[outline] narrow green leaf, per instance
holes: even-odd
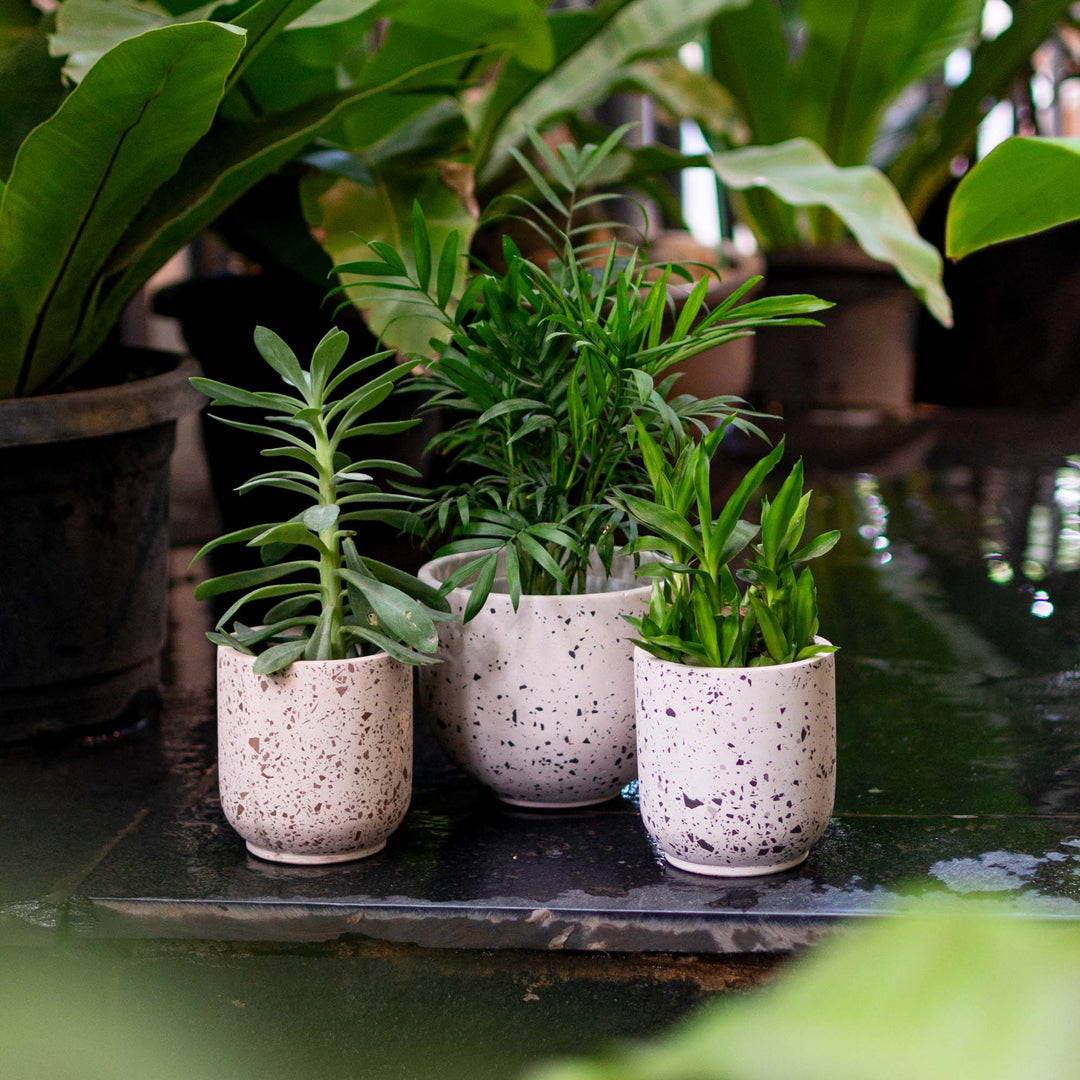
[[[463,615],[463,622],[468,623],[479,613],[491,590],[493,585],[497,567],[497,555],[491,554],[481,561],[475,582],[473,583]]]
[[[453,229],[447,236],[443,244],[439,260],[436,280],[437,286],[436,301],[440,308],[446,308],[452,295],[458,271],[457,257],[459,238],[459,233],[457,229]]]
[[[788,659],[789,647],[784,634],[773,612],[751,592],[748,598],[762,632],[763,639],[771,657],[777,663],[783,663]]]
[[[417,282],[421,289],[427,290],[431,277],[431,252],[430,239],[426,221],[422,210],[418,202],[414,201],[412,208],[413,251],[416,268]]]
[[[195,597],[198,601],[228,592],[268,583],[300,570],[317,569],[318,563],[311,560],[297,560],[281,564],[232,573],[206,580],[196,587]]]

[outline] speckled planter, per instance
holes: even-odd
[[[278,676],[254,675],[254,658],[222,646],[218,650],[218,748],[221,803],[229,823],[243,837],[250,852],[263,859],[296,864],[326,864],[360,858],[378,852],[405,816],[411,796],[412,758],[412,669],[384,654],[342,661],[298,661]]]
[[[505,592],[492,592],[482,611],[469,623],[440,623],[441,663],[420,670],[421,703],[444,750],[462,770],[492,790],[503,802],[530,808],[573,808],[611,799],[636,775],[631,630],[621,615],[645,612],[650,588],[634,584],[632,565],[628,560],[616,564],[612,580],[590,578],[591,593],[561,596],[522,596],[516,615]],[[420,578],[430,584],[441,584],[464,558],[456,555],[433,560],[420,569]],[[456,613],[462,613],[470,591],[459,587],[448,597]]]
[[[800,864],[825,830],[833,806],[835,786],[835,666],[833,653],[790,664],[750,668],[709,668],[669,663],[636,648],[634,653],[640,809],[646,828],[669,862],[680,869],[708,875],[740,877],[778,872]]]

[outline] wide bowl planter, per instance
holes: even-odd
[[[0,501],[4,514],[0,553],[3,577],[0,604],[0,744],[75,730],[93,731],[147,716],[156,695],[167,621],[169,464],[177,417],[200,407],[203,398],[189,386],[188,377],[200,373],[196,362],[141,349],[133,359],[164,373],[113,386],[0,401]]]
[[[272,861],[299,864],[327,864],[360,858],[379,852],[406,814],[412,792],[412,669],[384,654],[337,661],[298,661],[276,676],[254,674],[254,658],[227,647],[218,647],[218,745],[220,795],[225,816],[255,856]]]
[[[835,662],[831,652],[790,664],[749,668],[696,667],[661,660],[638,648],[634,654],[640,811],[647,830],[672,866],[699,874],[738,877],[776,873],[800,864],[828,825],[835,793]]]
[[[636,775],[631,630],[622,616],[646,611],[650,586],[635,584],[631,560],[616,562],[612,579],[590,576],[588,593],[558,596],[524,595],[515,614],[507,592],[493,591],[480,613],[466,625],[458,621],[439,624],[442,663],[420,669],[420,697],[440,744],[453,762],[506,803],[529,808],[573,808],[610,800]],[[451,555],[428,562],[419,571],[420,580],[438,587],[469,556]],[[454,613],[462,614],[470,592],[465,586],[448,594]]]

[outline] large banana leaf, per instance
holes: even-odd
[[[926,110],[907,145],[885,169],[907,204],[915,220],[919,220],[934,196],[950,179],[952,162],[958,156],[972,153],[977,125],[986,114],[987,102],[1007,95],[1019,73],[1026,69],[1035,50],[1052,32],[1056,24],[1067,12],[1071,0],[1017,0],[1012,4],[1013,23],[995,39],[981,42],[975,50],[969,77],[950,91],[943,110]]]
[[[946,251],[949,258],[960,259],[983,247],[1039,232],[1064,223],[1080,219],[1080,138],[1048,138],[1014,137],[999,145],[962,179],[950,203],[946,231]]]
[[[1,397],[33,392],[65,374],[78,321],[103,262],[134,212],[177,169],[187,152],[209,129],[229,75],[244,49],[244,32],[225,25],[205,22],[157,29],[123,43],[106,55],[48,121],[33,130],[21,147],[0,205],[0,388]]]
[[[627,64],[645,55],[680,45],[720,9],[743,6],[749,0],[610,0],[588,10],[555,13],[548,17],[555,44],[555,62],[548,71],[530,70],[516,60],[508,62],[495,87],[475,116],[477,178],[487,184],[508,164],[510,148],[522,143],[526,124],[539,129],[561,114],[577,112],[599,101],[622,76]]]
[[[768,147],[753,147],[713,154],[709,159],[720,178],[733,189],[765,188],[793,207],[826,207],[840,218],[864,250],[873,257],[892,264],[940,322],[948,326],[952,321],[951,305],[942,285],[942,260],[935,248],[920,237],[896,190],[880,171],[867,166],[838,168],[817,145],[801,137]]]

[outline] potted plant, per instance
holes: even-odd
[[[545,197],[544,208],[516,199],[513,211],[533,223],[554,258],[546,270],[523,257],[509,238],[504,239],[505,272],[478,272],[458,304],[451,304],[457,237],[452,232],[435,258],[420,208],[414,210],[413,249],[421,253],[414,273],[395,251],[375,241],[376,260],[340,269],[371,275],[444,322],[450,341],[418,384],[452,421],[430,446],[468,476],[466,483],[444,488],[428,513],[434,532],[452,537],[419,577],[442,588],[463,620],[441,628],[443,665],[421,675],[421,697],[441,743],[456,763],[510,804],[537,807],[586,805],[610,798],[635,774],[630,646],[623,641],[622,615],[644,610],[648,589],[633,587],[632,563],[614,556],[626,516],[604,499],[615,486],[637,487],[644,475],[640,452],[627,435],[635,416],[651,430],[707,428],[721,420],[744,431],[757,431],[733,398],[696,399],[678,392],[671,366],[764,325],[799,325],[828,304],[811,296],[742,302],[750,281],[707,314],[702,306],[709,280],[696,283],[673,326],[662,330],[673,267],[665,267],[655,281],[635,245],[593,240],[574,223],[583,204],[598,205],[611,195],[582,193],[584,186],[618,145],[621,129],[600,146],[547,148],[534,132],[531,136],[553,179],[552,185],[514,148],[520,166]]]
[[[624,554],[652,553],[657,560],[638,569],[652,580],[647,613],[627,618],[636,630],[634,665],[640,807],[645,826],[669,862],[682,870],[718,876],[747,876],[781,871],[801,863],[828,823],[835,791],[835,700],[833,646],[819,636],[815,585],[807,562],[830,551],[840,534],[832,531],[801,544],[811,492],[804,492],[802,462],[797,462],[772,500],[761,498],[760,525],[741,519],[752,496],[783,455],[783,441],[750,469],[717,516],[713,517],[710,493],[711,462],[728,426],[726,422],[695,444],[671,428],[663,445],[635,418],[635,434],[654,491],[650,500],[622,491],[609,499],[650,532],[629,544]],[[744,566],[732,573],[732,564],[750,546]]]
[[[424,37],[423,22],[446,7],[428,0],[394,13],[361,57],[351,54],[348,80],[337,61],[375,25],[382,12],[309,12],[316,0],[259,0],[212,22],[194,2],[136,6],[69,0],[47,14],[26,0],[10,0],[0,38],[0,326],[0,467],[9,519],[0,556],[12,572],[0,606],[0,638],[18,643],[0,659],[0,742],[25,738],[40,730],[109,723],[129,704],[155,692],[166,624],[167,468],[174,419],[198,400],[173,354],[133,355],[116,347],[117,327],[126,305],[160,267],[245,192],[325,134],[347,130],[357,145],[378,141],[424,105],[477,54],[471,29]],[[483,34],[503,38],[519,17],[540,19],[523,5],[489,16]]]
[[[249,526],[208,543],[196,559],[224,544],[244,543],[260,551],[262,566],[206,580],[195,589],[199,599],[243,590],[208,636],[218,647],[218,729],[221,800],[226,817],[257,857],[289,863],[333,863],[375,854],[404,817],[411,796],[413,665],[431,662],[438,643],[435,622],[447,617],[448,606],[436,591],[399,570],[359,554],[353,538],[357,524],[390,520],[409,525],[411,496],[380,491],[367,469],[413,474],[410,468],[384,459],[351,460],[343,448],[350,440],[391,433],[414,422],[369,423],[363,417],[388,395],[407,369],[393,365],[366,383],[356,377],[393,354],[384,352],[343,364],[349,335],[332,329],[319,343],[306,369],[279,336],[260,326],[255,333],[256,347],[287,387],[287,392],[252,392],[200,377],[191,381],[217,405],[239,406],[263,414],[258,423],[224,421],[271,441],[261,453],[291,466],[252,477],[245,488],[265,486],[300,498],[305,506],[286,520]],[[230,632],[224,627],[244,606],[273,601],[256,628],[237,621]]]

